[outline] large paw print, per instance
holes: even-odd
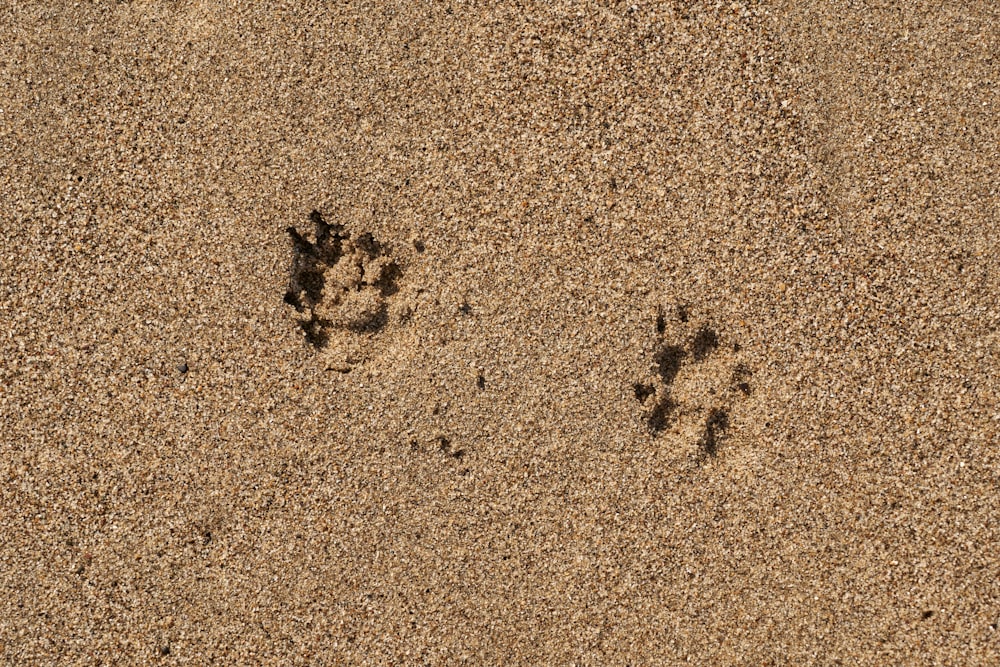
[[[751,393],[751,371],[739,358],[740,347],[738,343],[727,339],[708,323],[693,324],[689,308],[681,306],[676,309],[676,318],[670,318],[661,310],[656,317],[657,340],[650,376],[634,385],[636,399],[643,404],[643,416],[652,434],[659,435],[669,429],[694,441],[700,456],[716,456],[732,424],[732,414],[740,401]]]
[[[328,224],[320,212],[313,211],[310,218],[314,226],[313,240],[308,238],[293,227],[286,228],[293,245],[293,261],[284,302],[294,308],[307,342],[317,348],[329,348],[328,367],[345,372],[362,359],[364,341],[383,330],[393,318],[402,323],[409,314],[405,307],[391,308],[390,300],[399,290],[397,283],[402,271],[382,245],[368,232],[352,237],[340,224]]]

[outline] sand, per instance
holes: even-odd
[[[1000,438],[1000,278],[999,159],[1000,10],[995,3],[797,1],[593,3],[136,2],[8,3],[0,9],[0,262],[0,661],[4,664],[704,664],[1000,664]]]

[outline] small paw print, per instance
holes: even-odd
[[[634,384],[635,399],[643,406],[642,415],[652,435],[659,436],[669,430],[685,437],[694,443],[700,457],[715,457],[733,425],[733,412],[742,400],[752,393],[752,370],[740,360],[740,346],[708,322],[696,322],[688,306],[678,306],[670,318],[664,310],[658,312],[655,322],[657,340],[648,377]]]
[[[295,309],[297,319],[307,342],[315,348],[327,348],[328,367],[345,372],[364,358],[368,341],[393,323],[403,324],[412,313],[412,306],[404,302],[396,303],[395,295],[400,291],[398,283],[402,273],[399,265],[386,248],[367,232],[352,236],[341,224],[329,224],[318,210],[309,215],[315,229],[310,239],[293,227],[286,228],[292,242],[293,260],[284,302]]]

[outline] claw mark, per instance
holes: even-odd
[[[655,393],[655,388],[652,384],[640,383],[634,383],[634,390],[636,398],[643,404],[649,396]]]

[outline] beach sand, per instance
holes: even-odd
[[[317,3],[136,1],[7,3],[0,11],[0,476],[0,661],[4,664],[754,664],[1000,664],[1000,380],[1000,159],[1000,9],[995,3],[792,2]]]

